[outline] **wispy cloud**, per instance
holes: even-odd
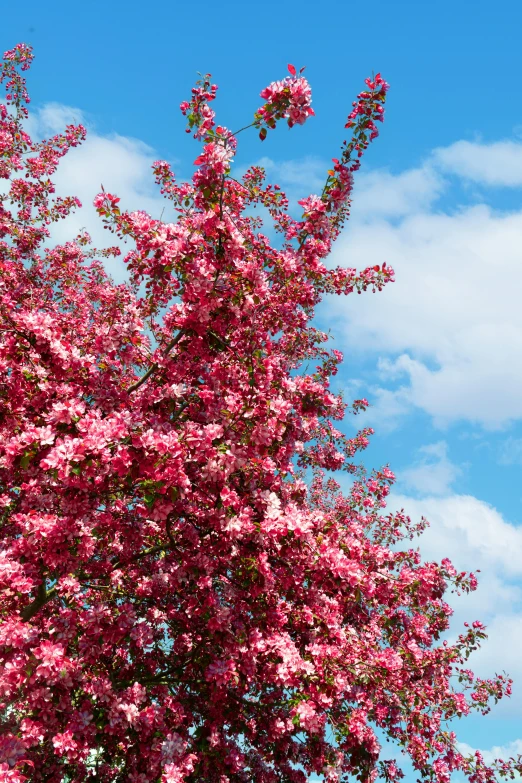
[[[448,456],[448,445],[444,440],[424,446],[419,449],[419,456],[413,465],[401,472],[400,476],[401,484],[423,495],[445,495],[449,493],[451,487],[463,471],[461,467],[451,462]]]
[[[522,438],[509,437],[500,445],[499,456],[499,463],[503,465],[522,465]]]
[[[433,156],[436,164],[444,171],[474,182],[490,186],[505,187],[522,187],[522,143],[514,140],[503,140],[490,143],[474,142],[460,140],[447,147],[435,149]]]
[[[380,217],[353,224],[339,242],[333,254],[333,262],[360,268],[385,261],[395,269],[397,283],[389,286],[377,296],[356,297],[349,302],[331,296],[320,313],[334,333],[337,341],[354,352],[375,355],[375,360],[387,358],[387,374],[405,378],[401,396],[408,395],[411,403],[431,415],[439,426],[459,419],[482,424],[488,428],[498,428],[522,417],[522,363],[512,360],[519,354],[522,341],[522,311],[518,284],[522,246],[522,212],[498,214],[485,205],[477,205],[449,214],[428,211],[408,216],[395,224]]]

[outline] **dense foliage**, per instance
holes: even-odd
[[[86,137],[83,126],[70,126],[50,140],[32,141],[25,131],[28,99],[23,74],[33,60],[30,48],[21,44],[4,55],[1,75],[8,97],[0,109],[0,393],[0,722],[0,778],[6,781],[277,783],[301,783],[316,776],[332,781],[400,777],[397,762],[381,759],[379,736],[393,740],[409,754],[420,777],[446,782],[452,770],[463,770],[473,782],[491,780],[496,773],[476,757],[462,757],[446,721],[487,705],[510,688],[509,679],[478,680],[465,661],[485,633],[477,621],[452,644],[441,640],[452,612],[443,596],[448,589],[473,590],[475,577],[456,572],[449,561],[424,563],[415,549],[398,545],[418,530],[403,513],[385,513],[385,500],[394,478],[388,467],[368,475],[352,461],[372,431],[348,438],[336,427],[347,407],[329,388],[342,354],[326,349],[327,336],[311,325],[314,308],[324,295],[379,289],[394,278],[386,264],[362,270],[327,267],[325,260],[348,215],[353,175],[382,118],[387,87],[380,75],[368,80],[345,123],[350,135],[328,174],[322,195],[302,199],[303,218],[292,218],[285,195],[254,165],[239,181],[230,174],[238,136],[216,123],[211,105],[217,88],[204,76],[181,108],[202,147],[191,182],[177,183],[167,162],[154,163],[156,181],[179,215],[173,224],[121,210],[117,196],[101,191],[94,202],[107,227],[132,248],[126,255],[130,284],[114,285],[100,259],[120,250],[93,251],[86,233],[61,246],[51,245],[52,224],[80,205],[76,198],[56,198],[51,180],[62,156]],[[288,77],[267,87],[252,123],[263,140],[279,120],[301,125],[312,113],[310,86],[291,65]],[[271,244],[252,208],[259,204],[271,217],[280,238]],[[343,469],[352,474],[353,486],[347,497],[327,472]],[[496,772],[510,774],[511,766],[499,761]],[[357,399],[353,413],[368,404]]]

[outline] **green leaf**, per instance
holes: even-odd
[[[25,451],[20,461],[20,467],[25,470],[28,466],[34,455],[31,451]]]

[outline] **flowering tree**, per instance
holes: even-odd
[[[401,777],[397,762],[381,759],[380,736],[395,741],[410,757],[420,777],[446,782],[453,770],[463,770],[472,781],[488,781],[521,767],[515,760],[486,767],[481,758],[461,756],[447,722],[510,692],[509,679],[478,680],[465,662],[485,633],[480,622],[466,629],[453,645],[440,640],[452,612],[443,597],[447,589],[474,590],[474,576],[456,572],[449,561],[423,563],[415,550],[397,545],[420,530],[402,513],[383,513],[393,475],[387,467],[368,475],[352,459],[367,444],[371,429],[347,439],[336,426],[347,406],[328,386],[343,356],[325,348],[326,336],[310,324],[321,296],[379,289],[394,278],[386,264],[362,270],[326,267],[325,260],[348,215],[353,175],[382,118],[387,85],[379,75],[367,81],[346,122],[350,135],[328,174],[322,194],[302,199],[303,217],[295,220],[279,187],[265,184],[263,169],[254,165],[239,181],[230,172],[238,134],[216,125],[211,105],[217,90],[206,75],[181,107],[202,147],[191,183],[177,183],[167,162],[154,163],[155,178],[179,215],[173,224],[120,210],[118,197],[102,191],[94,202],[109,231],[132,242],[125,259],[131,283],[114,285],[99,258],[119,253],[118,248],[95,252],[86,233],[61,246],[50,247],[48,227],[80,204],[76,198],[55,198],[51,178],[62,156],[85,137],[85,128],[74,125],[47,141],[32,142],[24,128],[28,99],[23,74],[33,58],[29,47],[21,45],[5,53],[0,78],[7,86],[6,104],[0,106],[0,175],[6,184],[0,197],[0,498],[1,518],[0,573],[0,777],[2,781],[92,781],[248,783],[302,782],[316,775],[330,781]],[[266,88],[252,124],[262,139],[280,121],[301,125],[313,113],[308,82],[289,65],[290,75]],[[272,246],[251,210],[254,205],[266,207],[282,240]],[[343,469],[354,477],[348,497],[325,472]],[[351,410],[365,409],[367,401],[357,399]]]

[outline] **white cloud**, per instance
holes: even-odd
[[[54,102],[50,102],[45,104],[36,110],[31,112],[27,121],[27,129],[30,135],[35,138],[42,138],[62,133],[67,125],[76,124],[82,124],[86,126],[89,124],[85,114],[82,110],[76,107],[72,107]]]
[[[434,153],[435,163],[445,171],[474,182],[492,186],[522,187],[522,143],[509,140],[500,141],[489,143],[472,142],[461,140],[447,147],[436,149]]]
[[[444,440],[419,448],[420,457],[415,464],[401,472],[400,479],[407,487],[411,488],[424,495],[443,495],[447,494],[452,484],[462,473],[462,468],[449,461],[447,444]]]
[[[269,181],[274,180],[283,185],[285,190],[300,198],[308,195],[312,192],[321,192],[327,176],[327,171],[331,164],[327,161],[311,156],[297,160],[275,161],[265,156],[257,161],[256,165],[263,167],[269,176]]]
[[[519,286],[522,250],[522,213],[498,214],[482,204],[451,214],[421,213],[406,217],[395,225],[383,219],[369,219],[353,223],[339,241],[332,257],[332,263],[362,268],[385,261],[395,269],[397,282],[378,294],[344,299],[329,297],[320,313],[330,325],[337,340],[356,351],[391,357],[389,362],[381,365],[385,379],[403,374],[407,382],[400,392],[400,397],[430,413],[441,426],[455,419],[467,419],[491,428],[500,427],[522,416],[522,362],[514,361],[522,344],[522,311]]]
[[[409,414],[412,406],[409,389],[402,387],[397,390],[392,390],[377,386],[370,385],[363,390],[364,394],[369,400],[370,406],[365,412],[361,413],[353,423],[357,429],[369,426],[378,428],[380,433],[389,433],[397,428],[401,420]]]
[[[460,495],[454,494],[443,497],[426,497],[419,499],[393,493],[393,506],[402,504],[413,517],[425,516],[431,522],[431,526],[421,538],[423,552],[428,548],[430,557],[437,559],[447,556],[456,558],[458,568],[470,569],[483,568],[489,573],[497,573],[504,577],[522,577],[522,528],[505,521],[500,513],[491,505],[470,495]]]
[[[163,212],[164,219],[173,220],[175,216],[169,202],[162,198],[154,181],[151,165],[156,158],[152,149],[139,140],[115,134],[104,136],[99,134],[87,124],[88,130],[87,139],[81,146],[71,149],[61,161],[53,178],[58,196],[76,195],[82,203],[82,208],[52,226],[52,238],[55,243],[65,242],[75,237],[83,227],[91,234],[94,246],[101,248],[111,245],[120,244],[123,255],[131,246],[117,241],[114,235],[106,231],[92,204],[95,195],[100,192],[102,183],[106,191],[120,196],[122,208],[130,210],[143,209],[158,219]],[[45,105],[31,114],[28,130],[38,139],[61,132],[68,123],[86,122],[81,109],[53,103]],[[121,260],[110,259],[107,263],[108,271],[120,282],[125,276],[125,267]]]
[[[443,191],[445,184],[439,172],[428,163],[423,166],[394,175],[385,169],[374,170],[368,173],[364,172],[357,174],[354,184],[352,215],[352,220],[383,218],[398,218],[426,210],[436,201]]]
[[[517,739],[505,745],[499,746],[494,746],[489,749],[479,749],[486,763],[489,764],[493,763],[496,759],[508,759],[512,757],[517,757],[520,753],[522,756],[522,739]],[[466,743],[458,743],[459,751],[464,755],[474,754],[476,749]]]

